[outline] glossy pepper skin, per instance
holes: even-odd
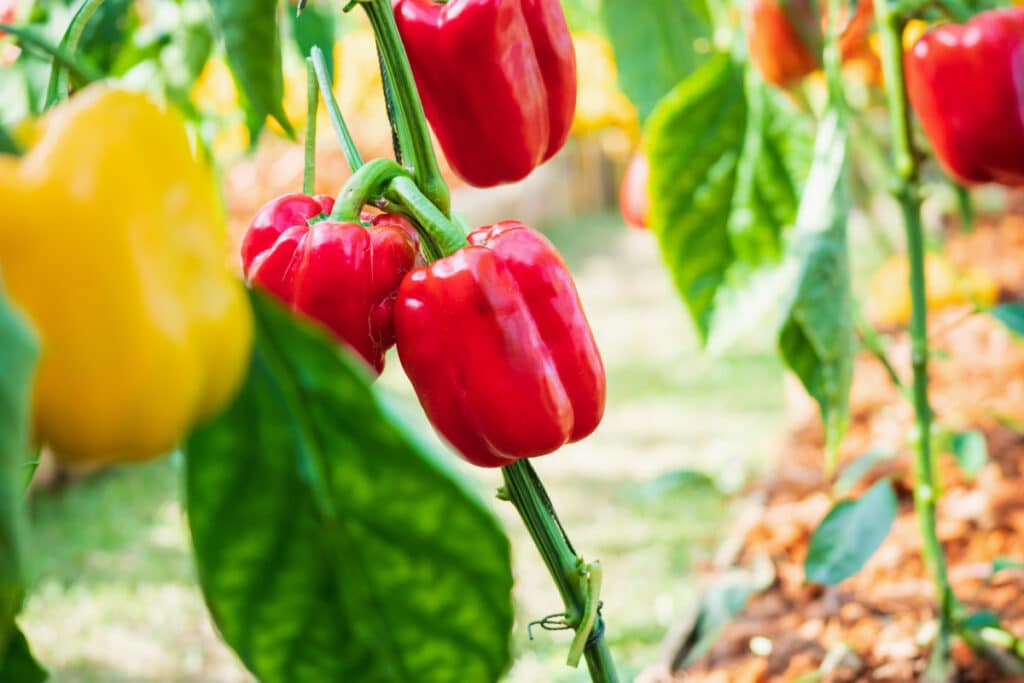
[[[426,267],[410,271],[400,287],[395,311],[398,355],[426,413],[438,432],[469,462],[484,467],[500,467],[522,458],[544,455],[590,434],[602,419],[607,383],[602,362],[569,271],[555,249],[545,237],[518,222],[504,222],[470,232],[467,247]]]
[[[905,59],[905,70],[909,99],[938,159],[947,172],[963,184],[999,183],[1010,186],[1024,185],[1024,7],[989,11],[978,14],[964,25],[946,24],[929,30],[911,48]]]
[[[559,0],[452,0],[445,5],[426,0],[393,0],[397,24],[408,54],[427,117],[453,170],[469,184],[486,187],[520,180],[562,148],[571,129],[576,104],[577,80],[574,47]]]
[[[418,245],[414,229],[405,219],[392,215],[363,216],[371,224],[368,228],[356,223],[322,220],[309,225],[308,220],[330,212],[334,203],[331,197],[288,194],[268,202],[253,220],[243,240],[241,253],[243,269],[249,281],[270,291],[294,310],[322,323],[364,359],[379,374],[384,368],[384,353],[394,344],[393,308],[397,290],[404,276],[416,264]]]
[[[26,131],[30,149],[21,159],[0,156],[0,275],[13,302],[31,321],[40,337],[42,354],[34,386],[35,435],[67,461],[102,464],[155,457],[173,450],[195,422],[218,412],[233,395],[248,368],[252,338],[251,312],[242,282],[226,264],[229,251],[224,215],[211,169],[194,158],[182,118],[138,93],[114,90],[99,84],[81,90]]]
[[[627,168],[620,191],[620,211],[627,225],[640,229],[647,228],[649,224],[650,205],[649,184],[649,162],[646,156],[642,151],[637,151],[631,159]]]

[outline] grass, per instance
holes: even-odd
[[[665,632],[693,603],[696,595],[695,564],[710,557],[730,517],[730,500],[722,491],[737,491],[770,451],[781,424],[782,372],[771,346],[750,346],[718,360],[702,356],[649,234],[625,229],[616,216],[601,215],[550,225],[549,233],[572,267],[609,371],[609,399],[607,417],[595,436],[536,463],[576,547],[588,559],[600,559],[605,569],[604,606],[608,637],[625,681],[654,660]],[[172,458],[150,464],[118,469],[90,479],[58,495],[44,494],[32,500],[37,580],[21,621],[36,654],[52,673],[54,683],[238,683],[252,680],[212,631],[197,587],[185,523],[179,503],[179,462]],[[495,471],[473,471],[472,476],[506,525],[513,543],[519,612],[514,638],[517,660],[505,683],[588,681],[585,671],[563,666],[570,635],[535,630],[533,642],[526,639],[526,623],[561,609],[557,593],[511,506],[492,499],[500,478]],[[409,401],[412,397],[394,357],[381,383]],[[706,473],[713,485],[699,477],[678,475],[691,469]]]

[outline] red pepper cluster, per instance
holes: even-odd
[[[909,98],[938,159],[950,175],[966,185],[994,182],[1009,186],[1024,186],[1024,80],[1021,75],[1024,62],[1024,7],[981,12],[964,25],[946,24],[929,30],[913,46],[905,58],[905,72]]]
[[[425,224],[415,226],[397,214],[363,215],[360,221],[333,220],[334,201],[330,197],[289,194],[267,203],[254,218],[244,238],[241,256],[245,276],[301,314],[321,323],[380,374],[386,351],[393,345],[430,421],[463,457],[478,466],[497,467],[552,452],[593,432],[603,416],[606,390],[604,367],[569,271],[550,241],[519,222],[506,222],[476,229],[464,241],[451,224],[430,227],[431,217],[397,202]],[[571,127],[576,95],[575,56],[558,0],[452,0],[444,5],[425,0],[393,0],[397,21],[429,119],[453,168],[471,183],[486,186],[520,179],[562,147]],[[356,173],[342,193],[346,202],[338,214],[351,214],[375,192],[370,170]],[[427,253],[449,252],[429,266],[422,265],[417,230],[422,230]]]
[[[501,467],[521,458],[546,454],[592,433],[603,415],[606,386],[604,368],[572,279],[561,257],[545,237],[520,223],[508,222],[475,230],[467,237],[467,246],[427,267],[415,268],[419,246],[413,226],[403,218],[388,214],[362,217],[369,225],[326,219],[334,204],[330,197],[289,194],[267,203],[252,222],[242,244],[242,263],[247,278],[275,295],[297,312],[322,323],[380,373],[386,350],[397,342],[400,359],[430,420],[441,434],[470,462],[485,467]]]

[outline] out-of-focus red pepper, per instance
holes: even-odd
[[[393,0],[398,27],[407,51],[427,117],[452,168],[469,184],[484,187],[520,180],[563,147],[574,119],[577,85],[574,47],[559,0],[450,0],[446,5],[427,0]]]
[[[788,86],[800,80],[820,67],[820,54],[822,39],[819,20],[811,0],[753,0],[750,5],[747,28],[748,55],[766,82],[781,87]]]
[[[648,184],[649,180],[649,161],[643,152],[638,151],[634,154],[627,168],[620,191],[620,208],[622,216],[628,225],[638,228],[647,228],[649,223],[650,201]]]
[[[403,217],[387,214],[362,217],[372,226],[326,220],[309,224],[310,219],[330,213],[335,200],[328,196],[311,197],[300,194],[288,194],[268,202],[253,220],[244,238],[241,252],[244,272],[249,281],[270,291],[294,310],[324,324],[340,339],[349,345],[379,373],[383,369],[385,353],[395,342],[393,311],[396,293],[403,277],[417,263],[418,243],[414,229]]]
[[[470,245],[426,267],[411,271],[400,286],[395,313],[398,355],[426,413],[437,430],[470,462],[487,468],[507,465],[518,459],[546,454],[590,434],[598,425],[605,406],[606,380],[602,362],[569,271],[553,246],[544,236],[517,222],[504,222],[474,230],[467,238]]]
[[[948,173],[965,185],[993,182],[1011,186],[1024,185],[1024,7],[981,12],[964,25],[947,24],[928,30],[906,54],[905,69],[909,98],[938,159]]]

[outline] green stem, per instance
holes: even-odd
[[[374,159],[361,167],[349,178],[339,193],[330,216],[330,220],[358,221],[362,208],[368,204],[375,198],[383,195],[385,186],[392,180],[400,176],[407,176],[409,172],[391,159]]]
[[[970,191],[964,186],[954,181],[953,186],[957,201],[962,223],[961,228],[964,233],[971,233],[974,229],[974,213]]]
[[[467,245],[465,234],[427,198],[412,179],[406,176],[400,176],[393,179],[385,188],[384,196],[388,201],[397,206],[410,218],[420,235],[425,254],[429,262],[451,254]]]
[[[84,0],[72,19],[59,46],[69,54],[74,54],[77,48],[82,35],[89,21],[105,0]],[[61,64],[55,61],[51,69],[44,106],[47,109],[61,100],[67,98],[69,90],[69,83],[67,75]]]
[[[317,87],[317,78],[312,58],[306,58],[307,91],[307,116],[304,146],[304,158],[303,191],[306,195],[312,195],[315,190],[316,144],[316,137],[317,115],[319,101]]]
[[[323,52],[318,46],[314,46],[311,51],[311,57],[320,91],[328,110],[329,116],[339,141],[343,148],[346,158],[351,170],[355,172],[363,165],[363,161],[353,138],[342,115],[338,102],[333,93],[331,79]]]
[[[450,194],[439,169],[422,105],[409,62],[395,20],[390,0],[358,0],[363,6],[374,30],[379,48],[386,66],[383,77],[389,81],[396,106],[399,132],[405,127],[408,135],[409,148],[402,150],[405,162],[411,164],[411,169],[417,184],[430,201],[447,216],[450,209]]]
[[[379,42],[376,46],[378,65],[382,80],[382,87],[386,108],[386,112],[391,131],[392,145],[396,161],[401,164],[405,163],[403,150],[412,149],[412,142],[408,127],[404,119],[399,113],[392,78],[382,52]]]
[[[934,582],[939,606],[939,629],[926,678],[944,680],[951,670],[950,641],[954,631],[956,601],[948,579],[945,556],[936,532],[936,501],[939,491],[931,445],[932,412],[928,396],[928,364],[929,360],[923,227],[921,220],[917,162],[913,145],[913,135],[904,79],[902,37],[905,21],[884,2],[875,5],[882,42],[882,58],[893,146],[893,163],[896,173],[894,194],[900,205],[907,239],[912,307],[910,328],[913,378],[912,394],[916,419],[917,441],[913,464],[915,483],[913,493],[915,511],[923,544],[922,555]]]
[[[56,64],[60,64],[79,80],[86,82],[96,81],[102,78],[102,74],[88,65],[79,63],[72,55],[62,48],[49,43],[45,38],[29,29],[0,23],[0,32],[11,34],[17,38],[22,45],[36,49],[50,56]]]
[[[588,596],[583,588],[582,571],[585,566],[568,542],[558,521],[542,484],[528,460],[520,460],[501,469],[509,497],[519,513],[546,565],[561,595],[566,611],[566,623],[578,628],[584,618]],[[600,635],[588,638],[584,653],[592,683],[618,683],[619,678],[603,633],[604,625],[599,614],[593,625],[593,632]]]

